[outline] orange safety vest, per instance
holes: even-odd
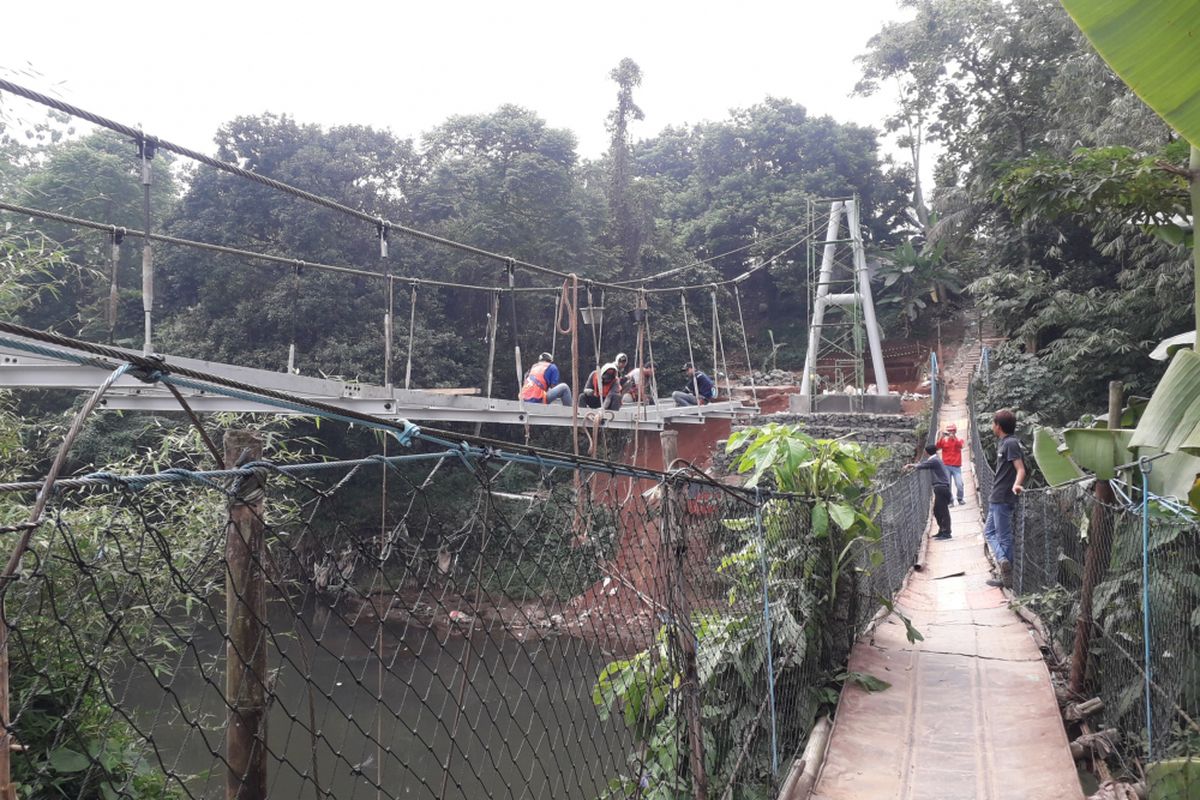
[[[603,399],[607,397],[614,389],[620,385],[620,381],[618,376],[614,374],[614,377],[611,381],[602,383],[602,374],[607,367],[602,367],[600,371],[593,371],[592,376],[592,380],[596,394]]]
[[[527,375],[519,397],[523,401],[535,401],[545,403],[547,390],[550,388],[544,374],[551,363],[542,361],[533,365]]]

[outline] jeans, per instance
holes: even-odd
[[[697,405],[697,400],[695,396],[689,393],[681,391],[675,391],[672,396],[675,402],[676,406],[693,406]]]
[[[945,469],[951,478],[957,491],[957,500],[960,504],[964,502],[964,486],[961,466],[944,465]]]
[[[1013,553],[1013,538],[1012,519],[1014,506],[1006,503],[997,503],[991,502],[989,506],[989,511],[984,531],[985,539],[991,549],[994,556],[998,562],[1007,561],[1011,562]]]
[[[601,408],[614,411],[620,410],[622,405],[622,400],[620,392],[614,388],[601,402],[600,397],[595,394],[585,394],[583,397],[583,403],[587,408],[597,409]]]
[[[570,388],[566,383],[560,383],[555,386],[550,388],[546,393],[546,402],[547,404],[559,401],[566,406],[571,406],[573,398]]]
[[[951,498],[949,486],[933,486],[934,499],[933,514],[938,526],[938,534],[951,534],[951,517],[949,509]]]
[[[573,398],[570,388],[566,383],[559,383],[546,391],[544,400],[527,399],[523,402],[543,404],[549,404],[560,400],[564,406],[571,406]]]

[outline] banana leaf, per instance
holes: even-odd
[[[1134,92],[1194,146],[1200,146],[1200,69],[1196,69],[1200,35],[1200,0],[1062,0],[1062,4],[1102,57]]]
[[[1130,443],[1131,448],[1152,448],[1158,451],[1174,452],[1181,449],[1193,455],[1200,455],[1200,354],[1191,350],[1179,350],[1175,355],[1146,408]]]
[[[1134,452],[1130,450],[1129,443],[1134,434],[1134,430],[1118,429],[1075,428],[1064,430],[1064,438],[1074,463],[1094,474],[1098,479],[1109,480],[1116,477],[1116,466],[1132,462],[1136,459]]]
[[[1033,456],[1046,481],[1052,486],[1058,486],[1076,479],[1084,474],[1071,458],[1061,452],[1051,429],[1039,426],[1034,433]]]

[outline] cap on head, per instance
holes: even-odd
[[[946,430],[952,433],[957,431],[957,427],[956,424],[952,423],[947,426]]]
[[[552,362],[554,359],[552,354],[548,352],[542,352],[539,357],[539,361]]]
[[[626,363],[628,360],[626,353],[618,353],[615,359],[615,363]]]
[[[682,367],[681,371],[686,372],[694,368],[692,363],[685,363]]]

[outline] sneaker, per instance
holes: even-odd
[[[947,532],[941,532],[930,538],[938,540],[948,540],[952,538],[951,533]]]
[[[1004,579],[995,578],[991,578],[986,581],[986,585],[993,587],[1000,588],[1007,588]]]

